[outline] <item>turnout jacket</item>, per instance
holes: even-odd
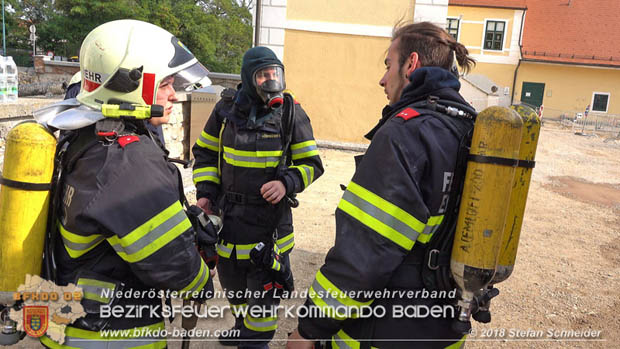
[[[79,321],[66,331],[68,340],[98,338],[91,331],[99,331],[93,323],[100,323],[99,306],[118,304],[126,308],[121,318],[110,317],[105,329],[123,329],[141,327],[158,328],[162,326],[160,290],[212,291],[213,287],[208,268],[200,256],[194,243],[194,231],[180,201],[178,169],[166,160],[164,153],[149,137],[131,133],[105,144],[95,139],[94,125],[78,130],[79,136],[67,152],[69,166],[63,166],[61,194],[58,211],[58,236],[55,247],[58,285],[75,283],[84,290],[83,304],[88,314],[84,321]],[[136,305],[156,306],[155,316],[148,310],[136,314],[129,308]],[[160,347],[165,346],[165,342],[142,342]],[[128,297],[126,291],[138,291],[141,295]],[[73,345],[86,348],[93,344],[78,342]],[[57,348],[48,338],[43,344]],[[119,291],[124,292],[122,297],[112,296]],[[84,148],[75,152],[74,146]],[[144,292],[153,289],[157,292]]]
[[[425,246],[443,221],[459,147],[459,138],[427,110],[410,106],[414,102],[424,100],[430,95],[456,102],[467,104],[457,92],[461,84],[447,70],[432,67],[414,70],[398,104],[384,108],[381,122],[366,136],[372,142],[361,160],[336,209],[336,242],[326,256],[325,264],[319,269],[309,291],[306,305],[313,315],[300,318],[298,328],[302,336],[309,339],[332,339],[333,346],[340,348],[359,347],[358,339],[371,339],[370,345],[382,347],[443,347],[459,340],[461,336],[450,329],[451,318],[407,318],[393,312],[396,306],[423,305],[428,306],[447,304],[446,299],[433,299],[419,292],[416,297],[372,292],[423,290],[420,264],[425,251]],[[382,307],[387,311],[383,317],[359,318],[354,307]],[[406,342],[412,339],[446,339],[446,342]],[[392,341],[381,342],[384,338]]]
[[[269,111],[264,109],[258,122],[251,122],[248,117],[252,108],[263,108],[243,101],[243,91],[239,90],[234,98],[224,98],[217,103],[200,136],[192,150],[195,158],[195,164],[193,170],[193,179],[197,189],[197,198],[207,197],[212,203],[219,203],[224,215],[224,227],[220,235],[221,241],[218,245],[218,254],[229,259],[234,249],[237,259],[249,259],[249,251],[257,243],[272,238],[273,230],[277,225],[277,244],[282,253],[290,251],[294,244],[291,209],[284,197],[281,202],[280,213],[277,205],[272,205],[263,199],[260,191],[261,185],[276,179],[284,183],[287,195],[301,192],[323,174],[323,168],[309,118],[297,102],[294,106],[294,119],[288,157],[292,162],[279,173],[276,173],[284,148],[282,122],[283,107]],[[272,115],[264,115],[271,111]]]

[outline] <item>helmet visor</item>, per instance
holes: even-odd
[[[211,81],[208,77],[209,72],[199,61],[189,67],[174,74],[174,78],[173,88],[177,91],[190,91],[211,85]]]
[[[264,67],[256,71],[254,75],[254,81],[255,85],[258,89],[268,93],[280,92],[284,90],[285,86],[284,76],[284,72],[282,67],[277,65],[272,65],[270,66]]]

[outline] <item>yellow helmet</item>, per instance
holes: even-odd
[[[155,102],[157,90],[161,81],[171,75],[175,76],[173,85],[176,90],[189,90],[210,85],[208,71],[180,41],[169,32],[152,24],[135,20],[116,20],[101,25],[92,30],[83,41],[80,52],[80,66],[82,78],[81,90],[77,97],[79,103],[101,111],[101,104],[115,104],[123,102],[140,105],[150,105]]]
[[[81,82],[81,71],[79,71],[73,75],[69,82],[69,85],[71,85],[75,83]]]

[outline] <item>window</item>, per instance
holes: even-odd
[[[608,93],[594,92],[593,94],[592,109],[593,112],[601,112],[605,113],[608,111],[608,107],[610,94]]]
[[[503,41],[505,25],[505,22],[501,21],[487,21],[486,26],[484,42],[484,50],[503,50]]]
[[[446,31],[450,34],[452,35],[455,40],[458,40],[459,24],[459,19],[457,18],[448,18],[447,20]]]

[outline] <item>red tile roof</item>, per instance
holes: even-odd
[[[620,14],[620,1],[616,0],[526,0],[527,8],[523,38],[523,58],[527,60],[607,66],[620,66],[620,22],[618,18]]]
[[[483,7],[499,8],[518,9],[526,9],[526,0],[449,0],[449,5],[454,6],[460,6]]]

